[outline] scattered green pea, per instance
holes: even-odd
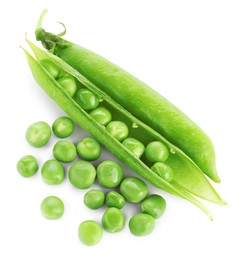
[[[167,147],[162,143],[158,141],[153,141],[155,142],[151,142],[146,146],[145,151],[145,155],[148,160],[153,163],[156,162],[165,162],[167,159],[169,155],[169,151]]]
[[[70,96],[72,97],[76,94],[77,88],[76,80],[74,79],[75,78],[69,75],[65,75],[67,76],[62,76],[57,79],[57,81]]]
[[[94,138],[90,137],[85,137],[76,145],[77,151],[80,157],[83,159],[91,161],[95,160],[99,158],[101,153],[101,148],[99,143]]]
[[[124,207],[125,203],[125,198],[119,193],[115,191],[111,191],[107,193],[105,201],[107,207],[114,207],[120,209]]]
[[[122,212],[117,208],[111,207],[112,208],[108,208],[104,213],[102,219],[102,224],[105,230],[112,233],[118,232],[122,230],[124,228],[125,224],[125,218]]]
[[[99,100],[97,96],[91,91],[85,88],[81,88],[76,92],[75,99],[76,101],[83,109],[88,110],[95,109],[99,104]]]
[[[61,218],[64,213],[64,205],[61,199],[55,196],[47,196],[42,202],[40,208],[41,206],[41,211],[43,216],[47,219],[51,220],[55,220]]]
[[[140,179],[136,177],[127,177],[129,178],[125,178],[121,183],[120,188],[120,192],[128,202],[137,203],[143,200],[146,196],[148,192],[148,188],[146,184]]]
[[[88,208],[93,209],[97,209],[103,206],[104,205],[105,197],[104,192],[100,190],[94,189],[87,192],[84,197],[84,203]]]
[[[103,232],[101,227],[99,224],[92,220],[86,220],[79,225],[78,232],[78,236],[81,242],[86,245],[90,246],[95,245],[100,242],[101,238],[102,238]]]
[[[34,156],[30,155],[26,155],[21,158],[20,159],[17,163],[16,168],[17,166],[17,170],[23,177],[27,178],[31,177],[37,173],[39,167],[38,164],[37,160]]]
[[[125,139],[128,135],[129,131],[127,126],[124,122],[120,121],[112,121],[106,126],[106,130],[115,138],[119,141],[121,141]]]
[[[169,165],[168,165],[164,163],[159,162],[155,163],[151,168],[152,170],[153,171],[166,181],[169,182],[171,182],[172,181],[174,177],[174,173],[172,169]]]
[[[141,207],[142,212],[150,215],[154,218],[156,219],[162,216],[166,208],[166,203],[165,199],[161,196],[156,194],[153,194],[148,197],[142,202]]]
[[[44,59],[40,61],[41,65],[50,73],[53,78],[57,79],[61,72],[61,69],[51,61],[47,59]]]
[[[57,137],[61,138],[65,138],[70,136],[73,132],[75,127],[74,123],[71,118],[64,116],[62,116],[58,118],[53,122],[52,128],[53,132]]]
[[[62,165],[59,161],[55,160],[47,160],[43,165],[41,169],[41,175],[44,182],[50,185],[57,185],[63,182],[65,176],[64,171],[64,169]]]
[[[91,163],[84,161],[78,161],[74,163],[73,163],[69,170],[69,180],[73,186],[74,186],[80,189],[86,189],[90,187],[94,183],[96,176],[96,171],[94,167]]]
[[[95,109],[89,113],[93,119],[99,123],[100,124],[105,126],[106,125],[112,120],[112,116],[109,110],[103,107],[99,107]]]
[[[122,143],[126,148],[132,152],[135,156],[139,158],[143,155],[145,148],[143,144],[144,143],[142,143],[138,140],[134,138],[126,138]]]
[[[26,139],[29,144],[34,147],[38,148],[42,147],[47,144],[50,138],[51,134],[51,129],[49,125],[46,122],[40,121],[34,123],[29,126],[26,132]]]
[[[147,235],[151,233],[155,227],[155,222],[154,218],[150,215],[142,213],[138,214],[137,214],[132,217],[129,222],[129,228],[131,233],[136,236],[143,236]]]
[[[121,165],[111,160],[105,160],[107,161],[103,161],[97,168],[97,177],[100,184],[101,185],[106,188],[114,188],[118,186],[122,180],[123,178],[123,173],[124,175],[123,169]]]
[[[69,141],[59,141],[54,145],[53,150],[53,154],[55,159],[60,161],[63,162],[67,163],[73,161],[76,157],[77,154],[75,145]]]

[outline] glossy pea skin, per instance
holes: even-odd
[[[136,177],[127,177],[129,178],[125,178],[121,183],[120,188],[120,192],[128,202],[137,203],[141,201],[145,198],[148,193],[148,188],[146,184],[140,179]]]
[[[72,143],[69,141],[59,141],[54,145],[53,150],[53,154],[55,159],[60,161],[63,162],[67,163],[72,161],[76,158],[77,152],[76,153],[76,148],[73,143]]]
[[[69,170],[69,175],[68,173],[69,180],[74,187],[81,189],[86,189],[90,187],[94,183],[96,176],[96,171],[94,167],[91,163],[84,161],[78,161],[74,163],[73,163]]]
[[[162,216],[166,208],[166,203],[165,199],[161,196],[156,194],[152,194],[154,195],[151,195],[144,200],[141,205],[141,210],[142,212],[150,215],[154,218],[156,219]]]
[[[40,121],[34,123],[29,126],[26,132],[26,139],[29,144],[34,147],[38,148],[42,147],[47,144],[51,136],[51,129],[49,125],[46,122]]]
[[[151,168],[151,170],[157,174],[166,181],[169,182],[171,182],[172,181],[174,177],[174,173],[172,169],[169,165],[168,165],[164,163],[158,162],[154,164]]]
[[[78,236],[81,242],[86,245],[88,246],[92,246],[95,245],[100,242],[101,238],[102,238],[103,232],[101,227],[99,224],[92,220],[86,220],[79,225],[78,232]]]
[[[132,152],[135,156],[139,158],[143,155],[145,148],[143,143],[142,143],[138,140],[134,138],[126,138],[122,143],[126,148]]]
[[[17,168],[17,170],[21,175],[22,176],[26,178],[33,177],[31,176],[35,175],[39,168],[37,160],[34,156],[30,155],[26,155],[19,159],[16,166]]]
[[[120,121],[112,121],[106,126],[106,130],[115,138],[119,141],[121,142],[123,140],[127,137],[129,132],[128,127],[124,122]]]
[[[95,160],[99,158],[101,153],[101,148],[99,143],[94,138],[90,137],[85,137],[78,143],[76,147],[77,149],[78,155],[83,159],[91,161]]]
[[[65,176],[64,172],[64,168],[60,162],[56,160],[47,160],[43,165],[41,169],[41,174],[43,181],[49,185],[57,185],[63,182]]]
[[[99,100],[97,96],[91,91],[85,88],[81,88],[83,89],[79,89],[76,94],[75,97],[76,102],[85,110],[91,110],[97,108],[99,104]]]
[[[144,236],[149,234],[154,230],[155,226],[155,222],[154,218],[150,215],[142,213],[138,214],[137,214],[132,217],[129,222],[129,228],[131,233],[136,236]]]
[[[107,193],[105,201],[106,206],[110,208],[111,207],[117,208],[120,209],[124,207],[125,203],[125,198],[119,193],[115,191],[111,191]]]
[[[155,142],[151,142],[146,146],[145,151],[145,155],[148,160],[153,163],[156,162],[165,162],[167,159],[169,155],[169,151],[167,147],[162,143],[158,141],[153,141]]]
[[[102,217],[102,225],[106,231],[110,232],[111,233],[115,233],[120,231],[124,228],[125,224],[125,218],[123,213],[117,208],[111,207],[112,208],[108,208],[104,213]]]
[[[105,199],[105,195],[103,191],[95,189],[94,189],[87,192],[84,197],[84,203],[88,208],[93,209],[97,209],[103,206],[104,204]]]
[[[105,160],[107,161],[103,161],[97,168],[97,175],[98,181],[100,185],[106,188],[114,188],[118,186],[122,180],[123,178],[124,171],[121,165],[111,160]]]
[[[41,206],[40,206],[42,214],[45,218],[50,220],[54,220],[58,219],[62,217],[64,213],[64,205],[63,201],[59,198],[55,196],[48,196],[41,202]]]
[[[52,128],[54,135],[60,138],[65,138],[71,136],[74,131],[75,126],[74,123],[71,118],[64,116],[57,118],[53,123]]]
[[[106,125],[112,120],[112,116],[110,111],[107,109],[103,107],[99,107],[93,110],[89,113],[91,117],[101,125],[105,126]]]
[[[41,65],[49,72],[54,79],[57,79],[59,76],[61,72],[61,69],[51,61],[47,59],[44,59],[40,61]]]
[[[68,94],[72,97],[76,94],[77,90],[77,86],[76,81],[74,77],[70,75],[66,75],[59,77],[57,80],[57,81]]]

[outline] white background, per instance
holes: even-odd
[[[148,259],[177,259],[181,260],[198,259],[239,259],[238,245],[239,237],[239,174],[238,170],[239,146],[239,95],[237,91],[239,84],[238,72],[239,68],[239,8],[238,1],[187,0],[171,1],[147,0],[143,1],[125,0],[32,1],[28,0],[14,1],[10,0],[2,2],[0,10],[1,38],[1,99],[0,103],[1,125],[0,226],[0,259],[46,259]],[[222,182],[214,186],[224,199],[228,201],[228,206],[222,207],[210,203],[206,203],[214,216],[214,221],[210,222],[202,212],[188,202],[159,191],[166,198],[168,207],[165,215],[157,221],[157,226],[153,233],[146,237],[138,238],[130,234],[127,225],[122,233],[114,234],[104,233],[103,240],[95,247],[86,247],[80,243],[77,236],[78,225],[85,219],[94,219],[99,221],[104,210],[92,211],[84,206],[82,200],[85,192],[74,189],[67,181],[56,187],[50,187],[43,183],[39,173],[31,179],[24,179],[16,171],[15,165],[18,159],[25,154],[34,154],[41,163],[52,157],[51,150],[56,139],[52,138],[47,147],[39,150],[28,146],[24,137],[27,126],[35,121],[44,120],[50,124],[60,115],[65,114],[43,92],[33,80],[22,50],[19,45],[26,47],[25,36],[26,31],[30,39],[34,41],[34,29],[39,15],[44,7],[50,9],[44,24],[47,29],[58,32],[62,29],[56,22],[64,22],[68,29],[66,38],[99,53],[143,80],[179,107],[203,128],[209,135],[214,143],[217,154],[217,166]],[[47,221],[41,215],[39,208],[41,200],[48,195],[57,195],[63,199],[66,209],[64,217],[57,221]],[[124,210],[127,219],[140,209],[128,205]],[[75,142],[85,135],[84,131],[78,127],[73,138]],[[101,158],[112,158],[106,151]],[[157,191],[150,185],[151,192]]]

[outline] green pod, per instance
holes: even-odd
[[[41,26],[42,20],[46,12],[44,12],[41,17],[36,32],[36,39],[42,42],[43,46],[58,56],[77,70],[89,80],[120,104],[131,113],[148,125],[161,134],[168,140],[183,151],[197,164],[199,168],[215,182],[220,182],[216,168],[214,147],[210,139],[204,131],[187,116],[165,98],[144,83],[116,65],[95,53],[60,37],[65,34],[56,35],[46,32]]]
[[[32,73],[36,81],[49,96],[77,123],[84,129],[90,133],[110,151],[134,171],[143,177],[157,187],[187,200],[199,207],[211,218],[210,213],[206,207],[193,196],[194,195],[207,200],[221,205],[225,204],[202,172],[197,166],[188,156],[158,133],[143,122],[139,120],[117,103],[109,96],[97,87],[73,68],[56,56],[48,52],[43,51],[29,41],[29,43],[37,59],[34,59],[29,53],[25,51]],[[120,142],[106,131],[105,127],[96,121],[84,110],[75,101],[57,82],[39,62],[43,59],[49,59],[64,71],[71,75],[85,87],[89,89],[102,99],[102,104],[112,113],[113,117],[123,121],[129,126],[129,135],[138,139],[144,144],[148,143],[154,140],[162,142],[170,151],[167,162],[174,172],[174,180],[170,183],[168,183],[150,169],[150,166],[134,155]]]

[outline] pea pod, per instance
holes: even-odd
[[[48,52],[43,51],[32,43],[29,43],[37,59],[34,59],[29,53],[25,51],[31,71],[35,79],[45,92],[77,123],[84,129],[90,133],[117,157],[134,171],[143,177],[157,187],[187,200],[199,207],[211,218],[210,213],[206,207],[193,196],[194,195],[209,201],[222,205],[225,203],[214,189],[208,180],[196,164],[183,152],[150,127],[135,117],[109,96],[97,87],[77,71],[62,60],[56,56]],[[162,142],[170,151],[167,162],[174,171],[174,180],[170,183],[167,182],[158,175],[152,171],[148,165],[136,156],[106,130],[104,125],[97,123],[90,114],[80,107],[75,101],[39,62],[44,59],[48,59],[67,73],[74,77],[79,83],[93,92],[102,100],[102,104],[110,110],[114,118],[118,118],[128,125],[130,134],[145,144],[155,140]]]
[[[216,168],[214,147],[210,139],[202,129],[198,126],[181,111],[158,93],[148,86],[127,72],[95,53],[87,49],[61,38],[65,34],[55,35],[45,31],[41,26],[42,21],[46,12],[45,10],[39,20],[36,32],[36,39],[42,42],[43,46],[58,56],[80,72],[84,76],[110,96],[118,103],[145,123],[161,134],[168,140],[183,151],[197,164],[199,168],[215,182],[220,182]]]

